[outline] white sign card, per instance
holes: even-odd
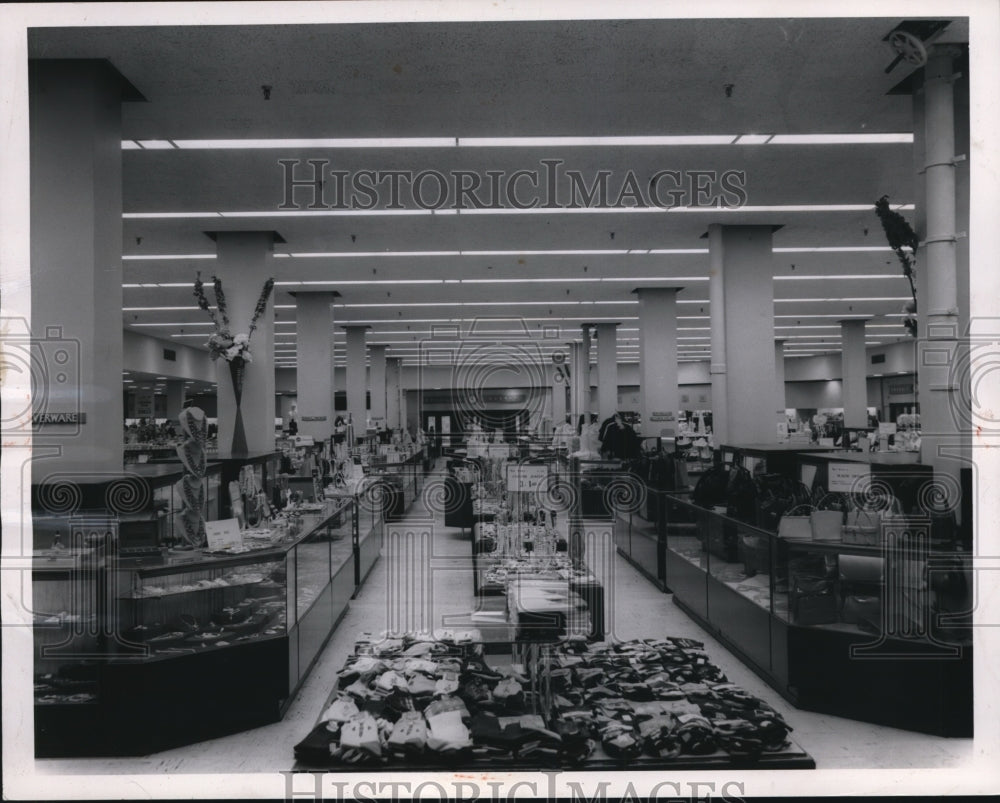
[[[897,425],[893,422],[880,422],[878,426],[878,435],[895,435],[897,431]]]
[[[241,548],[243,544],[243,536],[237,519],[233,518],[215,521],[205,521],[205,527],[209,551],[219,551],[234,548]]]
[[[507,465],[507,491],[512,492],[533,492],[544,491],[547,486],[548,466],[544,465],[523,464],[525,465]]]
[[[858,493],[868,491],[871,479],[871,469],[867,464],[861,463],[845,462],[843,463],[830,463],[828,469],[828,490],[833,493]]]

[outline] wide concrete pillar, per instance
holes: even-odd
[[[282,239],[273,231],[226,231],[208,233],[216,241],[217,255],[215,275],[222,280],[233,335],[247,332],[265,282],[273,276],[273,243]],[[246,452],[250,454],[273,451],[275,443],[274,307],[273,291],[250,339],[251,362],[245,365],[242,394],[239,410],[246,436]],[[233,451],[233,439],[237,418],[237,405],[229,363],[220,358],[216,362],[218,393],[218,432],[219,456],[224,458],[244,456]]]
[[[33,365],[24,365],[34,379],[44,370],[44,380],[33,387],[32,412],[35,421],[33,479],[37,483],[53,472],[90,476],[121,471],[123,459],[122,326],[122,203],[121,102],[141,99],[118,72],[104,60],[34,60],[29,63],[31,327]],[[58,455],[58,460],[37,460],[42,454]],[[10,321],[8,337],[16,332],[16,322]]]
[[[676,434],[676,418],[679,407],[677,341],[677,312],[676,297],[681,287],[662,287],[658,288],[638,288],[633,291],[639,299],[639,339],[640,343],[639,368],[641,431],[647,437],[661,436],[672,437]]]
[[[952,84],[956,78],[954,60],[961,52],[956,46],[932,46],[924,71],[923,92],[923,126],[925,225],[922,254],[925,292],[919,296],[917,360],[918,400],[921,419],[921,461],[934,466],[935,475],[941,477],[938,486],[948,498],[946,504],[957,506],[957,492],[960,487],[959,474],[969,432],[962,433],[963,424],[970,420],[960,409],[959,381],[967,373],[961,363],[969,359],[967,349],[959,349],[960,327],[958,283],[955,96]]]
[[[347,325],[343,327],[346,332],[346,384],[347,410],[353,423],[355,436],[363,435],[366,430],[367,410],[366,397],[367,385],[366,360],[366,334],[369,327],[365,325]]]
[[[709,288],[712,343],[711,365],[713,428],[716,444],[772,443],[776,441],[778,417],[775,395],[773,268],[772,243],[773,227],[769,225],[751,226],[711,224],[709,228],[710,272]]]
[[[334,322],[333,303],[340,293],[332,292],[305,292],[299,291],[295,293],[296,307],[297,359],[296,383],[298,410],[298,434],[311,436],[319,441],[332,436],[335,419],[334,398]]]
[[[386,345],[374,345],[369,348],[370,406],[370,416],[373,420],[378,419],[385,421],[387,414],[386,393],[387,384]]]
[[[179,414],[184,409],[185,393],[185,384],[183,380],[168,380],[166,383],[166,417],[169,423],[177,424]]]
[[[841,321],[842,358],[842,403],[844,410],[844,427],[867,427],[867,356],[865,346],[865,337],[866,319],[849,319]]]
[[[595,326],[598,343],[598,404],[599,420],[602,421],[614,415],[618,408],[618,374],[617,351],[617,331],[618,323],[600,323]]]
[[[405,420],[402,416],[401,379],[401,360],[397,358],[388,358],[386,362],[386,413],[387,427],[394,429],[405,427]]]

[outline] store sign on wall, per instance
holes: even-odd
[[[912,382],[908,383],[898,382],[900,383],[890,383],[888,387],[888,393],[891,395],[906,395],[914,393],[914,386]]]
[[[651,412],[650,417],[651,422],[671,422],[675,420],[675,414],[669,411],[665,412]]]
[[[852,493],[865,492],[869,489],[871,478],[871,471],[870,466],[860,463],[844,462],[846,463],[830,463],[828,469],[828,490],[832,493]]]
[[[134,418],[152,418],[154,415],[154,394],[150,391],[141,391],[136,393],[135,399]]]
[[[464,392],[441,394],[424,393],[424,404],[453,404],[458,398],[464,405],[471,406],[494,403],[523,403],[527,401],[527,391],[523,389],[496,389],[474,392],[470,391]]]
[[[66,424],[77,425],[86,423],[86,413],[82,412],[66,412],[62,413],[41,413],[32,415],[32,425],[36,427],[44,425],[59,424]]]
[[[306,422],[318,422],[327,421],[327,416],[323,415],[321,416],[301,416],[301,421]]]

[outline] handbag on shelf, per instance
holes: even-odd
[[[779,538],[788,539],[801,539],[808,540],[812,539],[811,516],[813,509],[812,505],[802,504],[788,510],[779,520],[777,532]]]
[[[825,577],[799,575],[793,576],[790,592],[790,608],[793,623],[797,625],[815,625],[836,623],[838,619],[837,603],[833,583]]]
[[[843,540],[844,544],[875,546],[881,544],[881,512],[859,508],[848,512],[846,522],[843,527]]]
[[[834,495],[826,495],[810,514],[810,520],[812,540],[817,541],[841,541],[844,521],[844,513],[839,498]],[[833,509],[824,508],[824,504],[837,504]]]
[[[767,536],[742,534],[738,546],[739,552],[744,564],[744,573],[748,578],[759,574],[770,575],[770,540]]]
[[[841,617],[842,621],[849,624],[859,624],[863,622],[873,626],[879,625],[881,621],[881,597],[870,595],[849,595],[845,598]]]

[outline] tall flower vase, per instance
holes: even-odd
[[[241,409],[241,403],[245,368],[246,364],[243,357],[234,357],[229,363],[229,367],[236,405],[233,435],[231,449],[231,457],[246,457],[248,452],[248,447]]]

